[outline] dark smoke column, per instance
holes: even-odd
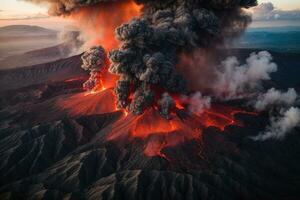
[[[185,94],[189,92],[186,86],[186,82],[180,74],[176,71],[175,66],[181,53],[190,53],[197,48],[206,49],[213,49],[217,46],[221,46],[224,42],[232,39],[242,33],[251,21],[251,17],[244,12],[242,8],[248,8],[257,5],[257,0],[92,0],[28,0],[36,3],[47,2],[50,6],[49,13],[55,15],[68,15],[74,13],[83,8],[100,7],[106,5],[107,12],[107,5],[117,4],[134,1],[143,6],[142,15],[139,19],[134,19],[126,24],[121,25],[116,31],[116,37],[122,44],[119,49],[110,52],[109,57],[112,63],[109,70],[120,77],[115,89],[118,107],[122,109],[128,109],[135,114],[140,114],[150,106],[154,105],[158,106],[159,102],[165,102],[167,96],[162,93],[169,93],[171,98],[174,95]],[[172,108],[172,101],[168,98],[168,103],[164,103],[159,106],[165,105],[169,108],[161,108],[163,115]]]
[[[100,46],[96,46],[98,47],[93,47],[91,48],[83,54],[81,58],[83,63],[81,67],[86,70],[91,72],[90,73],[90,78],[83,84],[83,88],[88,91],[97,90],[98,88],[103,86],[101,80],[101,72],[105,65],[105,61],[106,55],[105,50]]]
[[[171,94],[184,94],[189,92],[186,86],[186,82],[181,75],[176,72],[175,66],[180,53],[188,53],[198,48],[206,49],[212,49],[226,41],[231,39],[237,36],[243,32],[251,20],[249,16],[244,13],[242,9],[257,5],[256,0],[166,0],[136,0],[137,3],[144,5],[143,14],[140,19],[134,19],[128,23],[123,25],[116,29],[116,38],[122,42],[122,46],[117,50],[111,51],[109,55],[111,61],[110,72],[119,75],[120,77],[115,90],[118,102],[118,107],[124,109],[128,109],[135,114],[141,114],[148,107],[155,104],[160,106],[164,105],[168,108],[161,108],[164,117],[169,118],[165,111],[170,111],[172,103],[162,104],[167,98],[169,103],[171,96],[162,95],[162,93],[167,92]]]

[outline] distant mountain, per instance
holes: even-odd
[[[235,43],[235,47],[242,48],[254,48],[271,50],[281,52],[294,52],[300,53],[300,27],[264,27],[262,28],[254,28],[248,29],[242,37]]]
[[[38,26],[22,25],[12,25],[10,26],[0,27],[0,37],[18,37],[37,36],[47,36],[56,35],[57,33],[57,31],[44,28]]]
[[[14,89],[22,87],[55,81],[61,81],[70,78],[78,77],[87,74],[81,67],[81,55],[76,55],[78,56],[74,56],[56,61],[32,66],[22,67],[14,69],[0,70],[0,92],[5,90]]]
[[[43,63],[51,62],[53,61],[62,59],[67,57],[71,55],[73,50],[76,49],[76,43],[62,43],[57,45],[40,49],[29,51],[25,53],[9,56],[5,58],[0,61],[0,69],[10,69],[20,67],[35,65]]]

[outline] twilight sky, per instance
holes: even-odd
[[[57,19],[53,18],[49,19],[47,16],[47,6],[37,5],[19,0],[0,0],[0,26],[3,26],[13,24],[26,24],[26,23],[35,25],[35,23],[40,24],[46,24],[46,26],[53,28],[57,28]],[[300,0],[258,0],[259,4],[264,3],[271,3],[271,6],[269,5],[262,6],[254,11],[254,17],[254,19],[261,20],[268,20],[272,19],[274,20],[283,19],[287,20],[290,16],[294,20],[300,21]],[[68,23],[71,21],[64,20],[60,20],[60,27],[64,23]],[[258,13],[256,18],[255,14]]]

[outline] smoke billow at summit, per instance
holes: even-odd
[[[221,129],[229,125],[243,126],[233,116],[238,113],[258,115],[261,110],[272,109],[270,113],[270,126],[266,128],[267,136],[258,135],[257,139],[279,138],[300,123],[300,111],[294,105],[298,98],[297,93],[291,87],[286,93],[273,88],[265,92],[262,86],[262,82],[271,79],[270,74],[277,71],[277,66],[272,60],[272,56],[269,52],[263,51],[251,54],[244,64],[234,57],[229,57],[220,63],[212,62],[217,55],[219,48],[225,48],[227,44],[242,34],[251,22],[251,15],[246,10],[257,5],[257,0],[110,0],[81,1],[71,0],[30,0],[31,2],[49,5],[49,14],[59,16],[72,18],[80,24],[82,33],[85,38],[85,51],[82,56],[82,68],[90,72],[90,77],[83,85],[88,94],[103,93],[102,102],[114,111],[123,110],[124,118],[114,125],[108,139],[114,139],[128,134],[129,138],[144,138],[154,133],[163,134],[163,139],[151,141],[145,146],[145,153],[150,156],[159,155],[163,157],[161,149],[167,146],[174,146],[187,139],[201,137],[201,129],[211,126],[215,126]],[[251,111],[233,107],[219,105],[218,102],[233,99],[246,99]],[[290,123],[288,118],[292,115],[297,117]],[[275,135],[269,133],[274,129]]]

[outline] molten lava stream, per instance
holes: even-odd
[[[129,143],[133,139],[137,138],[141,139],[144,143],[144,152],[146,156],[159,156],[167,158],[161,151],[164,148],[178,145],[188,140],[195,139],[199,139],[201,136],[201,132],[199,128],[195,124],[191,127],[191,123],[187,123],[178,118],[176,114],[172,114],[172,120],[167,120],[162,117],[157,110],[152,108],[148,110],[140,116],[135,116],[131,114],[125,117],[120,120],[115,124],[107,138],[109,140],[119,140],[120,138],[127,139]]]
[[[230,125],[243,126],[243,123],[234,118],[236,114],[238,114],[257,115],[257,113],[253,112],[249,112],[236,108],[230,106],[214,105],[213,104],[212,108],[205,110],[200,116],[199,114],[200,120],[201,120],[204,127],[209,127],[211,126],[216,127],[223,131],[224,131],[226,127]]]
[[[115,112],[116,110],[114,93],[112,89],[107,89],[103,91],[98,91],[82,93],[67,96],[66,98],[61,98],[56,101],[56,106],[68,113],[68,115],[73,116],[71,117],[85,115],[102,114],[106,113]]]

